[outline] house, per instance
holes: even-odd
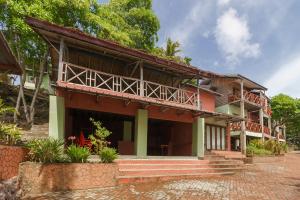
[[[224,95],[200,85],[200,81],[211,80],[222,76],[218,74],[202,70],[201,69],[151,55],[142,51],[126,47],[113,42],[93,37],[75,29],[60,26],[33,18],[27,18],[26,22],[46,41],[50,49],[52,68],[51,82],[55,92],[50,97],[50,106],[49,135],[55,138],[65,139],[72,135],[78,136],[82,132],[86,138],[95,131],[89,119],[99,120],[113,133],[109,138],[111,146],[117,148],[120,155],[134,155],[141,157],[152,155],[185,156],[196,156],[200,158],[204,158],[205,146],[209,149],[224,150],[230,150],[230,123],[238,123],[244,119],[239,116],[216,111],[216,100]]]
[[[227,114],[239,116],[246,120],[243,121],[231,123],[230,127],[231,137],[231,148],[235,150],[241,149],[244,153],[246,149],[246,145],[251,139],[260,138],[263,140],[274,139],[280,136],[280,140],[283,141],[283,129],[281,134],[272,135],[272,124],[271,117],[272,113],[270,105],[270,99],[265,95],[267,88],[239,74],[232,75],[225,75],[214,78],[208,81],[203,81],[202,86],[208,88],[213,89],[217,92],[224,95],[216,97],[216,111],[225,113]]]

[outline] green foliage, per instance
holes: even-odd
[[[105,163],[112,163],[118,156],[116,149],[107,147],[104,147],[100,153],[100,155],[99,153],[102,162]]]
[[[257,139],[253,140],[251,140],[247,146],[247,155],[249,156],[258,155],[262,156],[263,155],[279,155],[285,152],[287,152],[287,149],[288,147],[286,143],[282,143],[275,140],[268,140],[264,142],[261,141],[263,140]]]
[[[48,138],[44,139],[35,139],[28,142],[27,147],[30,149],[29,154],[31,161],[46,163],[51,163],[62,162],[63,158],[64,146],[64,141],[51,138]]]
[[[273,97],[272,97],[271,101],[272,115],[272,119],[276,121],[276,126],[280,126],[285,125],[286,127],[286,133],[287,141],[291,144],[297,145],[299,148],[300,146],[300,101],[299,99],[295,99],[287,95],[281,94],[280,94]]]
[[[73,144],[69,146],[68,147],[66,151],[67,156],[69,157],[72,163],[83,163],[87,162],[87,159],[90,154],[89,149],[85,147],[79,147]]]
[[[107,137],[112,134],[109,130],[104,127],[100,121],[96,121],[92,118],[90,118],[90,120],[95,127],[95,133],[94,135],[90,135],[89,138],[94,147],[94,152],[97,154],[102,151],[103,148],[107,147],[108,143],[106,140]]]
[[[4,123],[0,123],[0,142],[4,142],[2,143],[10,145],[15,145],[19,143],[21,141],[21,137],[22,135],[19,128],[18,129],[17,125]]]
[[[0,98],[0,116],[2,116],[7,113],[12,113],[16,110],[12,107],[10,106],[8,106],[4,103],[3,99]]]
[[[2,120],[0,123],[0,142],[6,144],[11,145],[15,145],[21,141],[21,137],[22,135],[19,128],[16,125],[3,122]],[[0,97],[0,115],[2,118],[5,114],[14,112],[14,108],[9,106],[5,105],[4,101]]]
[[[261,156],[272,155],[272,152],[268,150],[255,147],[256,146],[247,146],[246,152],[247,154],[247,156],[252,156],[256,155],[257,156]]]

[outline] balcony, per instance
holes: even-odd
[[[264,102],[265,100],[258,95],[255,94],[248,91],[244,91],[243,94],[244,100],[251,103],[256,105],[259,106],[264,106],[265,103]],[[239,93],[234,93],[236,94],[232,94],[228,96],[228,101],[229,103],[239,101],[241,100],[241,94]]]
[[[270,106],[265,106],[264,109],[264,113],[268,115],[269,116],[273,115],[272,114],[272,111]]]
[[[260,124],[249,121],[248,120],[245,124],[246,128],[246,131],[254,132],[259,133],[263,132],[262,131],[262,126]],[[242,129],[241,122],[235,122],[230,124],[232,125],[230,127],[232,132],[233,131],[241,131]]]
[[[172,87],[156,83],[149,81],[102,72],[65,62],[63,62],[62,73],[61,71],[62,76],[61,80],[57,81],[57,86],[73,89],[96,93],[121,98],[129,99],[168,106],[194,110],[199,110],[200,106],[198,93],[179,88]]]
[[[268,135],[271,135],[271,133],[270,129],[266,126],[264,126],[263,132]]]

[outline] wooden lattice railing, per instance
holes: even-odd
[[[249,121],[248,120],[245,124],[246,127],[245,127],[247,131],[255,132],[259,133],[262,132],[262,126],[260,124]],[[233,122],[235,123],[231,123],[230,127],[232,131],[241,131],[241,122]]]
[[[131,95],[153,99],[160,101],[161,103],[165,102],[169,102],[177,104],[192,106],[197,109],[201,106],[198,106],[199,101],[197,100],[198,95],[194,92],[182,89],[159,84],[152,82],[129,77],[121,76],[107,73],[90,69],[72,64],[63,62],[62,75],[62,81],[68,83],[77,84],[77,85],[90,87],[112,91],[110,92],[125,93]]]
[[[261,96],[255,94],[248,91],[243,91],[243,95],[244,99],[245,100],[249,102],[254,103],[261,106],[264,106],[264,99],[260,97]],[[235,93],[237,94],[232,94],[228,96],[228,101],[231,102],[237,101],[241,99],[241,94],[239,93]]]
[[[264,126],[264,130],[263,128],[264,133],[270,135],[271,133],[270,129],[266,126]]]

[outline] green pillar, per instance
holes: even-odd
[[[148,122],[148,111],[143,109],[138,109],[137,112],[135,119],[135,152],[138,157],[146,157],[147,155],[147,140]]]
[[[193,132],[192,139],[192,154],[193,156],[197,156],[199,158],[204,158],[204,141],[205,123],[205,119],[203,118],[197,117],[193,123],[193,129],[192,127]]]
[[[64,99],[63,97],[55,96],[50,95],[49,104],[49,136],[56,139],[64,139],[65,135],[65,110]]]
[[[131,141],[132,131],[132,122],[130,121],[124,121],[123,124],[123,141]]]

